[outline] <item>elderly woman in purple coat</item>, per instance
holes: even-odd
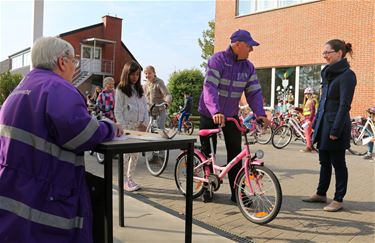
[[[31,55],[33,69],[21,82],[5,101],[0,113],[0,242],[93,242],[93,215],[88,187],[85,178],[84,151],[92,149],[99,143],[113,139],[115,135],[119,136],[122,132],[119,127],[110,121],[98,121],[88,114],[85,99],[72,84],[72,79],[77,63],[72,45],[61,39],[53,37],[45,37],[36,41],[32,48]]]

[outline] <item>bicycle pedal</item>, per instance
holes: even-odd
[[[202,200],[204,203],[211,202],[212,202],[213,198],[213,193],[211,197],[211,194],[207,189],[202,195]]]

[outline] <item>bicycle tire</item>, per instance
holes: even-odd
[[[292,138],[293,134],[292,129],[287,125],[282,125],[275,130],[273,135],[272,138],[272,144],[275,148],[280,149],[281,149],[288,145],[290,142]]]
[[[186,170],[187,166],[187,152],[185,151],[179,155],[176,161],[175,169],[174,172],[174,176],[176,185],[181,194],[185,195],[186,197],[186,178],[187,174]],[[193,192],[192,196],[193,198],[197,198],[201,196],[205,190],[204,183],[193,179]],[[194,171],[194,176],[204,177],[205,176],[204,169],[205,168],[201,167],[195,170]],[[202,162],[199,156],[194,153],[193,158],[193,164],[195,168],[198,165]]]
[[[261,125],[257,124],[256,126],[255,137],[256,141],[260,144],[264,144],[262,145],[268,144],[271,140],[273,136],[273,131],[272,127],[267,127],[265,130]]]
[[[145,156],[146,166],[149,172],[154,176],[158,176],[162,174],[166,168],[168,163],[169,155],[169,150],[162,150],[160,151],[155,151],[145,152]]]
[[[236,195],[237,205],[245,218],[254,223],[262,225],[271,222],[278,214],[280,210],[282,202],[282,192],[280,184],[276,176],[271,170],[264,166],[254,166],[249,170],[250,176],[250,181],[255,195],[251,195],[250,190],[245,188],[247,187],[246,174],[244,170],[242,171],[236,184]]]
[[[356,141],[356,140],[361,133],[363,126],[361,125],[356,125],[351,128],[350,148],[347,150],[354,155],[362,156],[366,154],[368,150],[367,144],[365,145],[363,145],[362,140],[358,141]],[[364,135],[362,139],[367,137],[371,136],[371,134],[367,128],[364,133]]]
[[[184,130],[186,134],[191,135],[193,134],[194,130],[194,126],[192,122],[188,121],[186,121],[184,126]]]

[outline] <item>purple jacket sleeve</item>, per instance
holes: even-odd
[[[245,91],[246,98],[248,103],[250,107],[257,116],[266,116],[266,114],[263,105],[263,97],[261,87],[258,80],[254,66],[250,64],[250,77],[249,81],[246,86]]]
[[[46,114],[47,124],[50,124],[49,132],[58,145],[75,152],[80,152],[92,149],[98,144],[113,139],[114,135],[114,127],[113,123],[106,121],[99,122],[88,114],[85,102],[77,90],[67,84],[68,85],[55,84],[49,91],[46,108]]]
[[[203,92],[204,102],[207,108],[211,115],[212,116],[219,112],[220,112],[218,92],[218,87],[222,72],[222,65],[217,55],[214,55],[208,62],[203,88]]]

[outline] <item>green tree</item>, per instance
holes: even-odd
[[[0,75],[0,104],[2,104],[9,95],[15,88],[18,85],[22,78],[22,75],[20,74],[12,74],[8,71]]]
[[[200,38],[198,39],[198,43],[202,51],[201,57],[202,57],[204,61],[203,62],[200,66],[202,67],[206,67],[209,59],[213,54],[214,52],[214,46],[215,28],[215,24],[214,20],[212,20],[208,22],[209,29],[203,31],[202,34],[202,39]]]
[[[172,104],[169,110],[171,113],[180,111],[179,106],[184,106],[184,97],[183,95],[185,91],[190,91],[192,95],[193,99],[193,104],[192,115],[198,115],[197,106],[198,108],[198,103],[200,96],[202,88],[204,77],[200,70],[196,69],[185,69],[172,73],[168,82],[168,88],[173,98]]]

